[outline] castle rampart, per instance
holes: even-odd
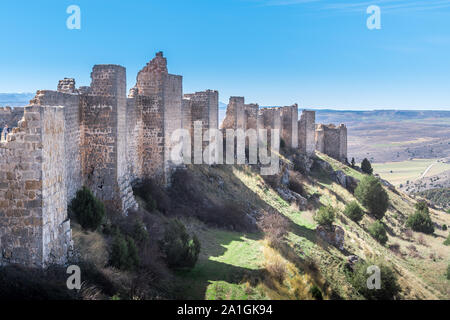
[[[65,263],[71,244],[70,222],[68,219],[65,186],[65,161],[64,142],[65,125],[63,107],[53,107],[29,106],[25,108],[23,118],[7,137],[7,140],[0,143],[0,250],[0,265],[15,263],[39,267],[43,267],[53,263]]]
[[[209,90],[183,95],[182,76],[168,74],[167,59],[160,52],[139,72],[135,85],[126,97],[126,69],[117,65],[97,65],[93,67],[91,86],[76,88],[75,79],[65,78],[58,83],[57,91],[40,90],[26,108],[0,108],[0,121],[13,127],[19,117],[18,125],[0,145],[0,264],[16,263],[41,267],[54,263],[65,263],[71,247],[70,222],[67,215],[67,206],[82,186],[86,186],[111,209],[127,214],[128,210],[138,207],[131,188],[132,183],[147,179],[156,180],[165,185],[169,184],[171,172],[178,166],[170,161],[173,146],[171,140],[172,133],[181,128],[189,129],[192,139],[194,123],[201,122],[203,127],[202,135],[209,129],[218,129],[218,113],[219,95],[217,91]],[[278,129],[286,145],[309,155],[314,154],[315,148],[344,162],[347,154],[347,128],[343,125],[337,127],[319,125],[315,131],[315,112],[305,110],[298,121],[298,105],[279,108],[261,108],[256,104],[245,104],[245,97],[230,97],[226,117],[221,127],[224,134],[227,129],[267,129],[269,147],[273,129]]]

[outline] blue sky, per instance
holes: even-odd
[[[297,102],[301,107],[347,109],[397,108],[402,109],[450,109],[450,0],[375,0],[371,1],[287,0],[132,0],[125,1],[83,0],[0,1],[0,92],[33,92],[39,89],[55,89],[58,80],[67,77],[75,77],[78,85],[89,85],[91,68],[95,64],[119,64],[126,67],[129,87],[134,85],[137,71],[161,49],[169,60],[169,72],[184,75],[184,92],[212,89],[219,90],[220,100],[226,102],[230,95],[245,96],[247,101],[267,105],[287,105]],[[66,8],[73,3],[81,8],[81,30],[66,29]],[[382,30],[367,30],[367,7],[373,4],[381,6]]]

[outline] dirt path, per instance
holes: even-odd
[[[419,179],[420,179],[424,178],[430,169],[436,164],[438,163],[436,162],[434,163],[433,163],[430,165],[428,167],[420,177]]]

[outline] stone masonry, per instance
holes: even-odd
[[[338,160],[343,162],[347,161],[347,129],[345,125],[341,124],[337,127],[332,124],[327,125],[317,124],[315,134],[316,150],[328,155]]]
[[[38,267],[42,267],[54,263],[65,263],[71,246],[71,235],[70,224],[67,214],[67,205],[65,187],[65,165],[64,157],[65,131],[64,112],[62,107],[43,107],[31,105],[25,108],[23,118],[7,137],[7,141],[1,142],[0,147],[0,160],[1,164],[0,179],[0,265],[15,263]]]
[[[127,214],[128,210],[138,208],[132,190],[132,184],[151,178],[165,185],[170,185],[171,173],[179,166],[171,162],[170,156],[173,146],[170,138],[176,130],[185,128],[194,141],[194,123],[202,123],[202,135],[207,129],[219,129],[218,117],[219,91],[209,90],[183,95],[182,76],[169,74],[166,59],[160,52],[138,73],[135,85],[126,96],[126,68],[116,65],[95,65],[92,69],[90,86],[77,88],[74,78],[65,78],[58,83],[57,91],[39,90],[29,106],[22,108],[0,108],[0,123],[7,124],[13,129],[0,144],[0,265],[15,263],[37,267],[45,267],[53,263],[62,264],[66,263],[72,247],[70,223],[67,212],[67,206],[82,186],[86,186],[112,210]],[[229,103],[225,120],[222,124],[222,134],[228,129],[269,129],[269,142],[271,129],[279,129],[286,146],[296,149],[311,156],[316,149],[342,161],[347,157],[347,131],[344,125],[338,127],[318,125],[315,129],[315,112],[305,110],[298,121],[298,105],[279,108],[260,108],[258,104],[245,104],[245,97],[231,97]]]

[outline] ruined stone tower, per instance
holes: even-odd
[[[81,153],[82,175],[84,184],[92,190],[96,196],[103,200],[106,204],[123,212],[135,206],[131,188],[127,166],[126,110],[127,106],[126,95],[126,71],[124,67],[113,65],[95,65],[91,74],[92,81],[88,93],[81,95],[80,103],[81,115]]]
[[[152,178],[167,183],[169,179],[170,171],[173,167],[170,158],[171,142],[170,137],[175,130],[182,127],[182,76],[169,74],[167,68],[167,60],[163,56],[162,52],[158,52],[154,58],[138,73],[136,85],[129,95],[128,108],[135,111],[128,113],[129,138],[139,143],[131,152],[132,175],[140,179]]]
[[[337,127],[332,124],[327,125],[319,124],[316,127],[315,134],[316,150],[336,159],[343,162],[347,160],[347,130],[346,125],[342,124]]]

